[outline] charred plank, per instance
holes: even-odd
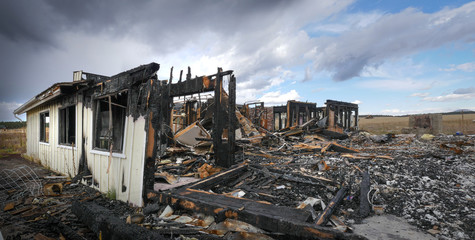
[[[72,212],[77,216],[79,220],[86,224],[97,236],[101,236],[101,239],[128,239],[132,240],[151,239],[164,239],[164,237],[157,233],[146,229],[137,225],[130,225],[121,220],[113,215],[111,211],[94,203],[90,202],[81,203],[75,200],[72,205]]]
[[[320,226],[324,225],[328,222],[335,211],[339,206],[346,195],[349,189],[345,186],[339,190],[335,196],[330,202],[319,216],[317,220],[316,225]]]

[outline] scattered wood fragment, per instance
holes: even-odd
[[[49,184],[45,184],[43,190],[44,188],[44,194],[47,196],[57,196],[61,194],[63,189],[63,184],[61,183],[47,183]]]
[[[394,160],[394,158],[389,156],[383,155],[375,155],[361,154],[357,155],[353,154],[342,154],[341,157],[353,159],[357,159],[361,160],[368,159],[383,159]]]
[[[33,239],[36,240],[55,240],[55,238],[51,238],[44,235],[40,233],[37,233],[34,237]]]
[[[335,142],[330,142],[321,149],[321,153],[324,153],[328,151],[338,152],[345,153],[358,153],[359,151],[355,149],[349,148],[341,145]]]
[[[284,159],[284,157],[280,156],[276,156],[268,154],[256,153],[248,152],[244,152],[245,155],[255,156],[266,157],[264,158],[275,159]]]
[[[167,172],[162,172],[158,173],[154,173],[155,179],[162,179],[166,181],[167,183],[172,184],[176,182],[177,180],[177,178],[171,174]]]
[[[332,215],[330,219],[330,222],[335,226],[334,228],[340,231],[345,232],[352,232],[352,228],[348,227],[344,222],[340,220],[337,216],[333,215]]]
[[[29,205],[31,206],[26,206],[11,212],[10,213],[10,214],[15,215],[25,212],[30,210],[38,208],[36,207],[38,206],[33,206]]]
[[[14,202],[10,202],[6,203],[3,210],[6,211],[12,210],[15,206],[17,204]]]
[[[55,179],[65,180],[69,178],[66,176],[45,176],[42,178],[49,180],[57,180]]]

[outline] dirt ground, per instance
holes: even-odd
[[[67,181],[55,181],[63,186],[61,193],[53,195],[44,195],[43,188],[37,189],[32,189],[31,186],[36,186],[37,182],[41,187],[54,181],[45,179],[45,177],[58,175],[37,164],[22,158],[20,154],[7,154],[0,158],[0,192],[0,199],[2,200],[0,204],[0,232],[4,239],[71,239],[71,236],[67,237],[61,234],[59,226],[63,228],[69,228],[76,232],[80,239],[98,239],[95,235],[72,214],[69,207],[72,201],[80,199],[87,199],[93,197],[97,194],[94,190],[78,185],[67,184]],[[35,193],[41,193],[31,197],[31,192],[20,192],[26,188]],[[22,177],[21,181],[17,176]],[[8,206],[13,206],[10,210]]]

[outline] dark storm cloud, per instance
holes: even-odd
[[[1,107],[10,106],[24,102],[56,82],[70,81],[72,71],[81,69],[107,75],[116,73],[149,61],[168,62],[179,53],[178,57],[186,58],[189,51],[198,60],[200,55],[211,59],[212,64],[224,65],[223,61],[241,75],[239,81],[248,82],[247,87],[253,89],[272,83],[273,76],[264,76],[261,81],[249,81],[254,76],[261,76],[280,65],[291,63],[307,50],[308,40],[305,34],[296,34],[299,28],[311,19],[322,18],[342,9],[352,1],[345,1],[316,3],[312,1],[276,1],[272,0],[260,1],[190,1],[127,1],[123,0],[115,1],[19,1],[7,0],[0,3],[0,51],[2,55],[0,62],[0,101],[6,102]],[[275,48],[297,39],[297,44],[292,43],[286,48],[290,54],[275,54]]]
[[[21,1],[8,0],[0,2],[0,36],[4,38],[8,41],[19,42],[32,42],[40,45],[44,44],[48,45],[53,43],[52,33],[59,30],[57,24],[61,22],[55,15],[47,14],[51,11],[45,3],[41,1]]]
[[[285,72],[297,65],[307,67],[306,63],[313,62],[313,67],[305,70],[305,80],[311,80],[311,75],[323,71],[329,71],[337,82],[357,76],[368,66],[377,66],[387,60],[405,56],[423,50],[434,48],[455,41],[474,41],[474,3],[430,14],[410,9],[400,13],[383,15],[378,20],[357,29],[349,29],[333,37],[311,37],[304,31],[305,27],[344,11],[354,1],[303,1],[270,0],[260,1],[209,0],[163,1],[142,0],[132,1],[62,1],[58,0],[18,1],[5,0],[0,3],[0,70],[1,74],[0,100],[10,104],[23,103],[55,82],[70,81],[74,70],[82,70],[107,75],[111,75],[150,61],[157,61],[167,70],[166,64],[194,64],[202,67],[212,65],[212,72],[218,66],[235,70],[238,78],[238,90],[247,98],[255,98],[269,86],[278,85],[284,77],[290,76]]]
[[[471,94],[475,93],[475,87],[471,87],[467,88],[461,88],[457,89],[452,93],[457,94]]]

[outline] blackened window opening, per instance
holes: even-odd
[[[70,106],[59,110],[59,143],[62,144],[69,145],[73,145],[76,141],[76,130],[75,132],[76,126],[76,107],[74,106]]]
[[[114,95],[98,99],[96,102],[95,125],[95,129],[94,148],[109,151],[112,145],[112,152],[122,152],[124,136],[127,101],[127,92],[123,92]]]
[[[40,141],[43,142],[48,143],[49,141],[49,124],[50,120],[49,116],[49,112],[42,112],[44,113],[40,113]]]

